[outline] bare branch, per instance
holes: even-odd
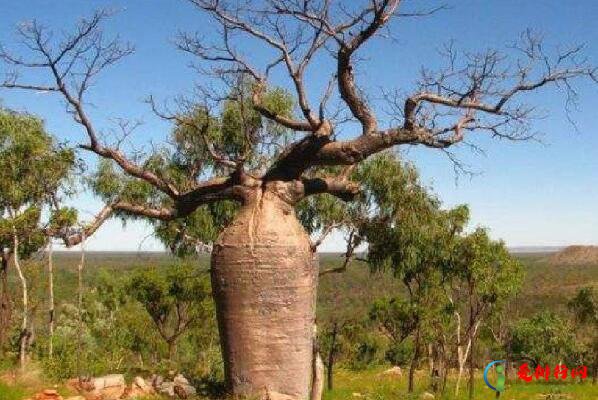
[[[342,266],[327,269],[320,271],[319,275],[320,277],[328,274],[335,273],[341,273],[346,271],[348,266],[354,258],[355,254],[355,250],[361,242],[361,238],[355,229],[351,229],[347,241],[347,246],[345,254],[343,255],[344,259]]]
[[[336,228],[340,226],[340,224],[335,223],[331,223],[326,226],[322,231],[320,235],[316,240],[312,242],[311,248],[314,253],[317,249],[323,242],[330,233]]]
[[[18,67],[42,66],[49,70],[54,86],[43,86],[19,83],[15,80],[2,83],[1,87],[13,89],[40,90],[58,92],[63,96],[75,121],[84,127],[89,139],[89,143],[80,145],[80,148],[91,151],[105,158],[112,159],[125,171],[132,176],[142,179],[172,197],[176,197],[178,192],[174,185],[160,177],[153,172],[145,169],[127,158],[120,150],[106,147],[100,144],[95,127],[84,109],[83,96],[88,87],[92,78],[104,69],[132,53],[133,49],[129,44],[121,45],[118,39],[105,42],[99,24],[110,14],[105,11],[98,11],[88,20],[82,20],[74,33],[53,48],[49,33],[35,21],[21,26],[19,32],[24,42],[31,51],[44,57],[45,63],[29,62],[13,56],[3,49],[1,57]],[[69,85],[69,81],[75,82]]]
[[[303,196],[308,196],[323,193],[327,193],[335,196],[344,201],[351,201],[359,192],[359,186],[357,183],[342,179],[335,176],[334,177],[312,178],[306,178],[302,179],[303,189]]]

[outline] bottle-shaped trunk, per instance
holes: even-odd
[[[315,321],[315,302],[318,273],[309,238],[296,217],[293,207],[272,191],[258,191],[242,208],[229,227],[220,235],[212,254],[212,285],[216,307],[227,383],[231,392],[236,395],[261,396],[268,394],[272,396],[280,395],[284,398],[305,400],[309,397],[312,374],[313,350],[313,329]]]

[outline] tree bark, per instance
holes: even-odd
[[[313,369],[313,380],[312,384],[310,400],[321,400],[323,392],[324,384],[323,380],[324,376],[324,367],[323,362],[318,351],[314,356]]]
[[[420,355],[420,329],[418,325],[415,333],[414,350],[414,354],[411,363],[409,371],[408,386],[408,392],[413,394],[414,388],[414,378],[415,372]]]
[[[174,361],[175,356],[176,352],[176,340],[172,339],[173,340],[167,340],[168,354],[168,360],[170,361]]]
[[[234,395],[257,396],[268,396],[285,395],[293,399],[308,399],[312,378],[313,348],[313,328],[315,321],[315,302],[318,272],[312,261],[313,257],[309,237],[297,219],[292,205],[283,200],[284,194],[276,193],[271,189],[260,189],[250,195],[229,227],[224,230],[214,246],[211,271],[213,294],[215,300],[225,371],[225,378],[229,391]]]
[[[8,334],[12,319],[12,303],[8,287],[8,268],[10,256],[7,251],[3,251],[0,261],[1,262],[0,267],[0,355],[4,356],[5,346],[7,340]]]
[[[54,358],[53,357],[53,347],[54,329],[55,307],[54,299],[53,264],[53,249],[52,244],[50,239],[48,247],[48,274],[49,296],[49,318],[48,325],[49,333],[48,354],[50,359]]]
[[[13,236],[13,250],[14,254],[13,258],[15,267],[22,287],[22,321],[19,345],[19,360],[21,372],[25,372],[28,335],[28,291],[27,282],[20,264],[18,253],[19,249],[19,242],[16,231]]]
[[[469,400],[473,400],[474,394],[475,355],[475,339],[477,331],[477,325],[475,328],[475,312],[473,300],[474,284],[470,282],[469,299],[469,329],[468,329],[470,337],[469,341],[470,343],[469,373],[468,392],[469,390]]]
[[[469,362],[469,381],[468,383],[469,399],[473,400],[474,395],[475,365],[475,333],[472,333],[471,338],[471,344]]]

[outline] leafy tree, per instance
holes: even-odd
[[[530,357],[538,362],[542,364],[556,364],[571,361],[577,352],[576,343],[572,328],[568,322],[564,319],[551,312],[542,312],[530,318],[526,318],[518,321],[514,328],[513,337],[513,349],[514,353],[522,356]]]
[[[12,260],[21,284],[22,294],[22,319],[20,335],[20,366],[24,369],[29,336],[28,284],[20,260],[28,257],[42,247],[46,243],[45,227],[46,223],[42,221],[42,209],[57,192],[74,165],[74,154],[71,150],[58,145],[44,129],[43,123],[39,118],[6,110],[0,110],[0,244],[2,263],[2,292],[0,296],[2,303],[3,323],[7,320],[10,306],[6,284],[6,274],[9,260]],[[5,338],[5,330],[9,325],[0,325],[0,340]]]
[[[454,314],[457,319],[457,344],[459,368],[459,374],[456,389],[457,394],[459,389],[459,381],[469,352],[469,398],[474,398],[475,343],[481,323],[493,313],[497,312],[517,293],[521,286],[523,275],[520,263],[508,252],[504,242],[491,240],[485,229],[478,228],[473,232],[464,236],[458,240],[450,265],[456,276],[452,288],[452,300],[454,307]],[[465,337],[461,337],[461,327],[465,328]]]
[[[592,287],[585,287],[580,289],[575,296],[568,303],[568,308],[573,314],[575,322],[577,326],[578,340],[585,345],[584,358],[588,363],[592,372],[593,383],[598,379],[598,300]]]
[[[202,273],[189,265],[175,265],[161,273],[154,269],[143,270],[136,273],[131,277],[127,287],[128,294],[142,305],[151,318],[159,334],[167,345],[169,360],[174,360],[177,342],[181,336],[185,334],[193,327],[203,322],[206,317],[210,316],[209,310],[210,304],[208,300],[210,292],[209,285]]]
[[[315,316],[314,298],[317,282],[311,243],[294,215],[294,205],[303,198],[324,192],[351,201],[359,191],[359,185],[348,178],[352,167],[374,154],[396,145],[419,145],[440,151],[462,142],[470,131],[488,132],[494,137],[523,140],[533,136],[529,122],[534,110],[518,101],[522,95],[544,86],[559,85],[571,99],[575,77],[596,78],[594,68],[579,57],[580,47],[551,53],[528,31],[507,55],[497,51],[459,53],[451,46],[445,52],[449,65],[436,73],[426,68],[413,89],[386,93],[389,109],[396,111],[391,126],[384,130],[374,107],[356,81],[355,70],[363,65],[357,53],[400,20],[397,16],[430,14],[404,8],[399,0],[359,1],[347,8],[343,1],[274,1],[261,4],[207,0],[194,0],[190,3],[208,16],[221,33],[218,43],[204,43],[199,35],[182,34],[177,47],[210,66],[220,85],[201,88],[202,99],[180,100],[178,112],[161,111],[150,101],[159,116],[190,129],[184,146],[161,147],[146,157],[127,156],[125,149],[103,144],[86,105],[86,95],[100,72],[133,52],[133,47],[102,35],[101,23],[109,14],[101,11],[82,21],[72,34],[53,36],[37,21],[20,26],[26,54],[15,54],[1,47],[0,58],[15,69],[47,70],[50,80],[42,83],[20,80],[28,74],[11,74],[1,85],[10,89],[41,90],[60,94],[67,103],[69,113],[82,126],[89,140],[82,147],[113,163],[133,180],[103,182],[100,192],[109,196],[112,209],[119,213],[167,221],[187,217],[204,205],[225,200],[242,204],[228,227],[222,231],[212,253],[213,292],[219,314],[227,383],[234,394],[253,395],[265,389],[298,398],[308,397],[313,350],[312,324]],[[319,68],[330,65],[331,84],[324,88],[318,105],[310,103],[317,97],[306,88],[307,71],[316,61]],[[260,67],[241,52],[248,40],[266,47],[273,59]],[[328,105],[334,98],[358,124],[344,126]],[[288,86],[294,89],[292,101],[277,88]],[[273,337],[288,339],[262,341],[264,329]],[[357,125],[357,135],[347,132]],[[278,368],[284,358],[286,369]],[[218,109],[219,117],[210,114]]]
[[[414,389],[414,375],[428,336],[431,343],[441,338],[429,336],[438,332],[438,326],[443,324],[442,314],[449,305],[443,288],[449,277],[448,263],[456,242],[456,237],[462,230],[468,215],[467,208],[461,207],[446,211],[441,209],[439,201],[422,186],[413,167],[402,164],[389,154],[374,158],[364,169],[365,206],[359,219],[359,233],[368,244],[367,260],[374,269],[391,270],[406,288],[407,300],[395,299],[384,300],[373,307],[372,316],[392,339],[395,347],[408,337],[413,336],[413,351],[409,374],[409,392]]]

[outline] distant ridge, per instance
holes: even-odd
[[[573,245],[567,247],[555,254],[554,254],[548,258],[549,262],[554,265],[579,265],[598,264],[598,246],[591,246]]]
[[[566,246],[510,246],[508,248],[509,252],[516,254],[519,253],[555,253],[563,250]]]

